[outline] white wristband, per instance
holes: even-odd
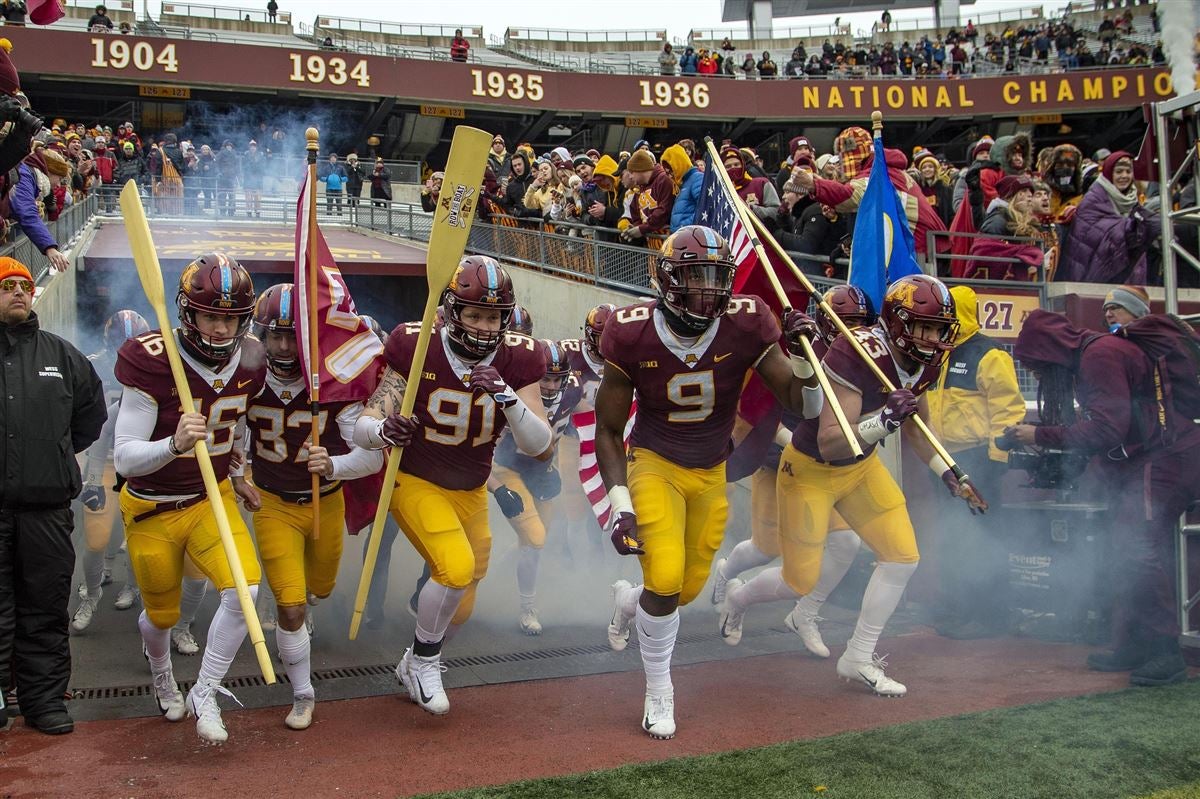
[[[936,453],[928,460],[928,465],[932,472],[940,477],[944,473],[951,468],[947,462],[938,454]]]
[[[607,493],[612,510],[613,519],[621,513],[627,513],[634,514],[634,510],[628,488],[624,485],[616,485],[609,489]]]
[[[806,357],[790,354],[789,357],[793,374],[799,379],[805,380],[813,376],[815,372],[813,367]]]
[[[890,432],[883,423],[881,416],[882,415],[878,413],[859,422],[857,429],[859,435],[863,442],[869,444],[873,444],[885,439]]]

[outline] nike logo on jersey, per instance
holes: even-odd
[[[718,363],[731,356],[733,353],[727,353],[715,356],[714,357],[714,363]]]
[[[248,380],[238,381],[237,388],[240,389],[253,382],[253,379],[246,379]]]

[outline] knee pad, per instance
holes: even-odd
[[[168,553],[160,551],[146,551],[137,553],[130,559],[140,587],[143,592],[151,594],[170,592],[179,588],[181,579],[177,565]]]
[[[220,591],[220,603],[221,607],[228,611],[240,614],[242,611],[236,588],[229,588]],[[258,584],[248,586],[252,604],[257,601],[258,589]]]
[[[179,620],[180,614],[177,602],[173,607],[161,608],[150,607],[150,601],[152,598],[147,596],[143,592],[143,601],[145,605],[145,611],[147,618],[153,626],[161,630],[170,630]]]

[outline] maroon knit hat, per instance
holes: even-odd
[[[1006,201],[1010,199],[1021,190],[1033,190],[1033,183],[1032,179],[1025,175],[1008,175],[996,183],[996,190],[999,198]]]
[[[1119,150],[1110,154],[1103,162],[1101,169],[1102,175],[1111,182],[1113,179],[1114,168],[1121,159],[1128,159],[1133,160],[1133,156],[1128,152],[1123,150]]]

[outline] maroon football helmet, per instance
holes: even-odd
[[[823,299],[837,316],[850,328],[870,326],[875,322],[876,316],[869,297],[858,287],[848,284],[842,284],[833,287],[824,294]],[[840,332],[818,303],[812,315],[826,344],[832,344]]]
[[[533,320],[528,310],[522,306],[516,305],[514,308],[509,321],[508,330],[530,336],[533,334]]]
[[[263,342],[268,366],[280,378],[294,378],[300,371],[299,355],[296,342],[295,311],[296,310],[294,285],[289,282],[268,287],[259,297],[255,305],[252,321],[253,334]],[[268,332],[286,333],[291,334],[291,339],[288,357],[282,357],[277,353],[273,353],[271,346],[267,342]]]
[[[443,297],[443,305],[448,338],[462,357],[470,359],[483,359],[498,347],[509,326],[515,303],[512,281],[506,270],[491,257],[474,255],[462,259]],[[488,310],[495,309],[500,311],[500,325],[498,330],[486,330],[466,324],[462,319],[462,311],[466,306]]]
[[[115,353],[127,339],[135,337],[149,331],[150,327],[147,321],[139,314],[132,310],[120,310],[109,317],[104,326],[103,334],[106,349]]]
[[[213,365],[225,362],[235,354],[248,330],[256,298],[251,276],[236,260],[222,253],[210,253],[195,259],[183,270],[176,299],[183,338],[196,356]],[[226,337],[216,337],[202,333],[195,322],[197,312],[236,317],[236,325],[233,335]]]
[[[724,314],[732,293],[732,282],[736,267],[726,240],[712,229],[701,225],[690,225],[679,229],[665,241],[657,258],[655,274],[661,305],[679,332],[698,336]]]
[[[880,316],[880,321],[895,350],[923,364],[936,366],[941,364],[953,348],[959,327],[953,298],[942,281],[927,275],[910,275],[895,281],[886,291]],[[918,325],[927,324],[933,326],[933,337],[918,335]]]
[[[547,339],[542,342],[545,348],[547,369],[540,387],[541,397],[545,406],[549,407],[559,400],[571,375],[571,371],[567,353],[559,342]],[[556,381],[552,386],[547,385],[552,380]]]
[[[606,303],[594,307],[587,315],[583,328],[585,348],[594,361],[600,362],[604,359],[600,352],[600,340],[606,323],[617,310],[615,305],[611,303]]]

